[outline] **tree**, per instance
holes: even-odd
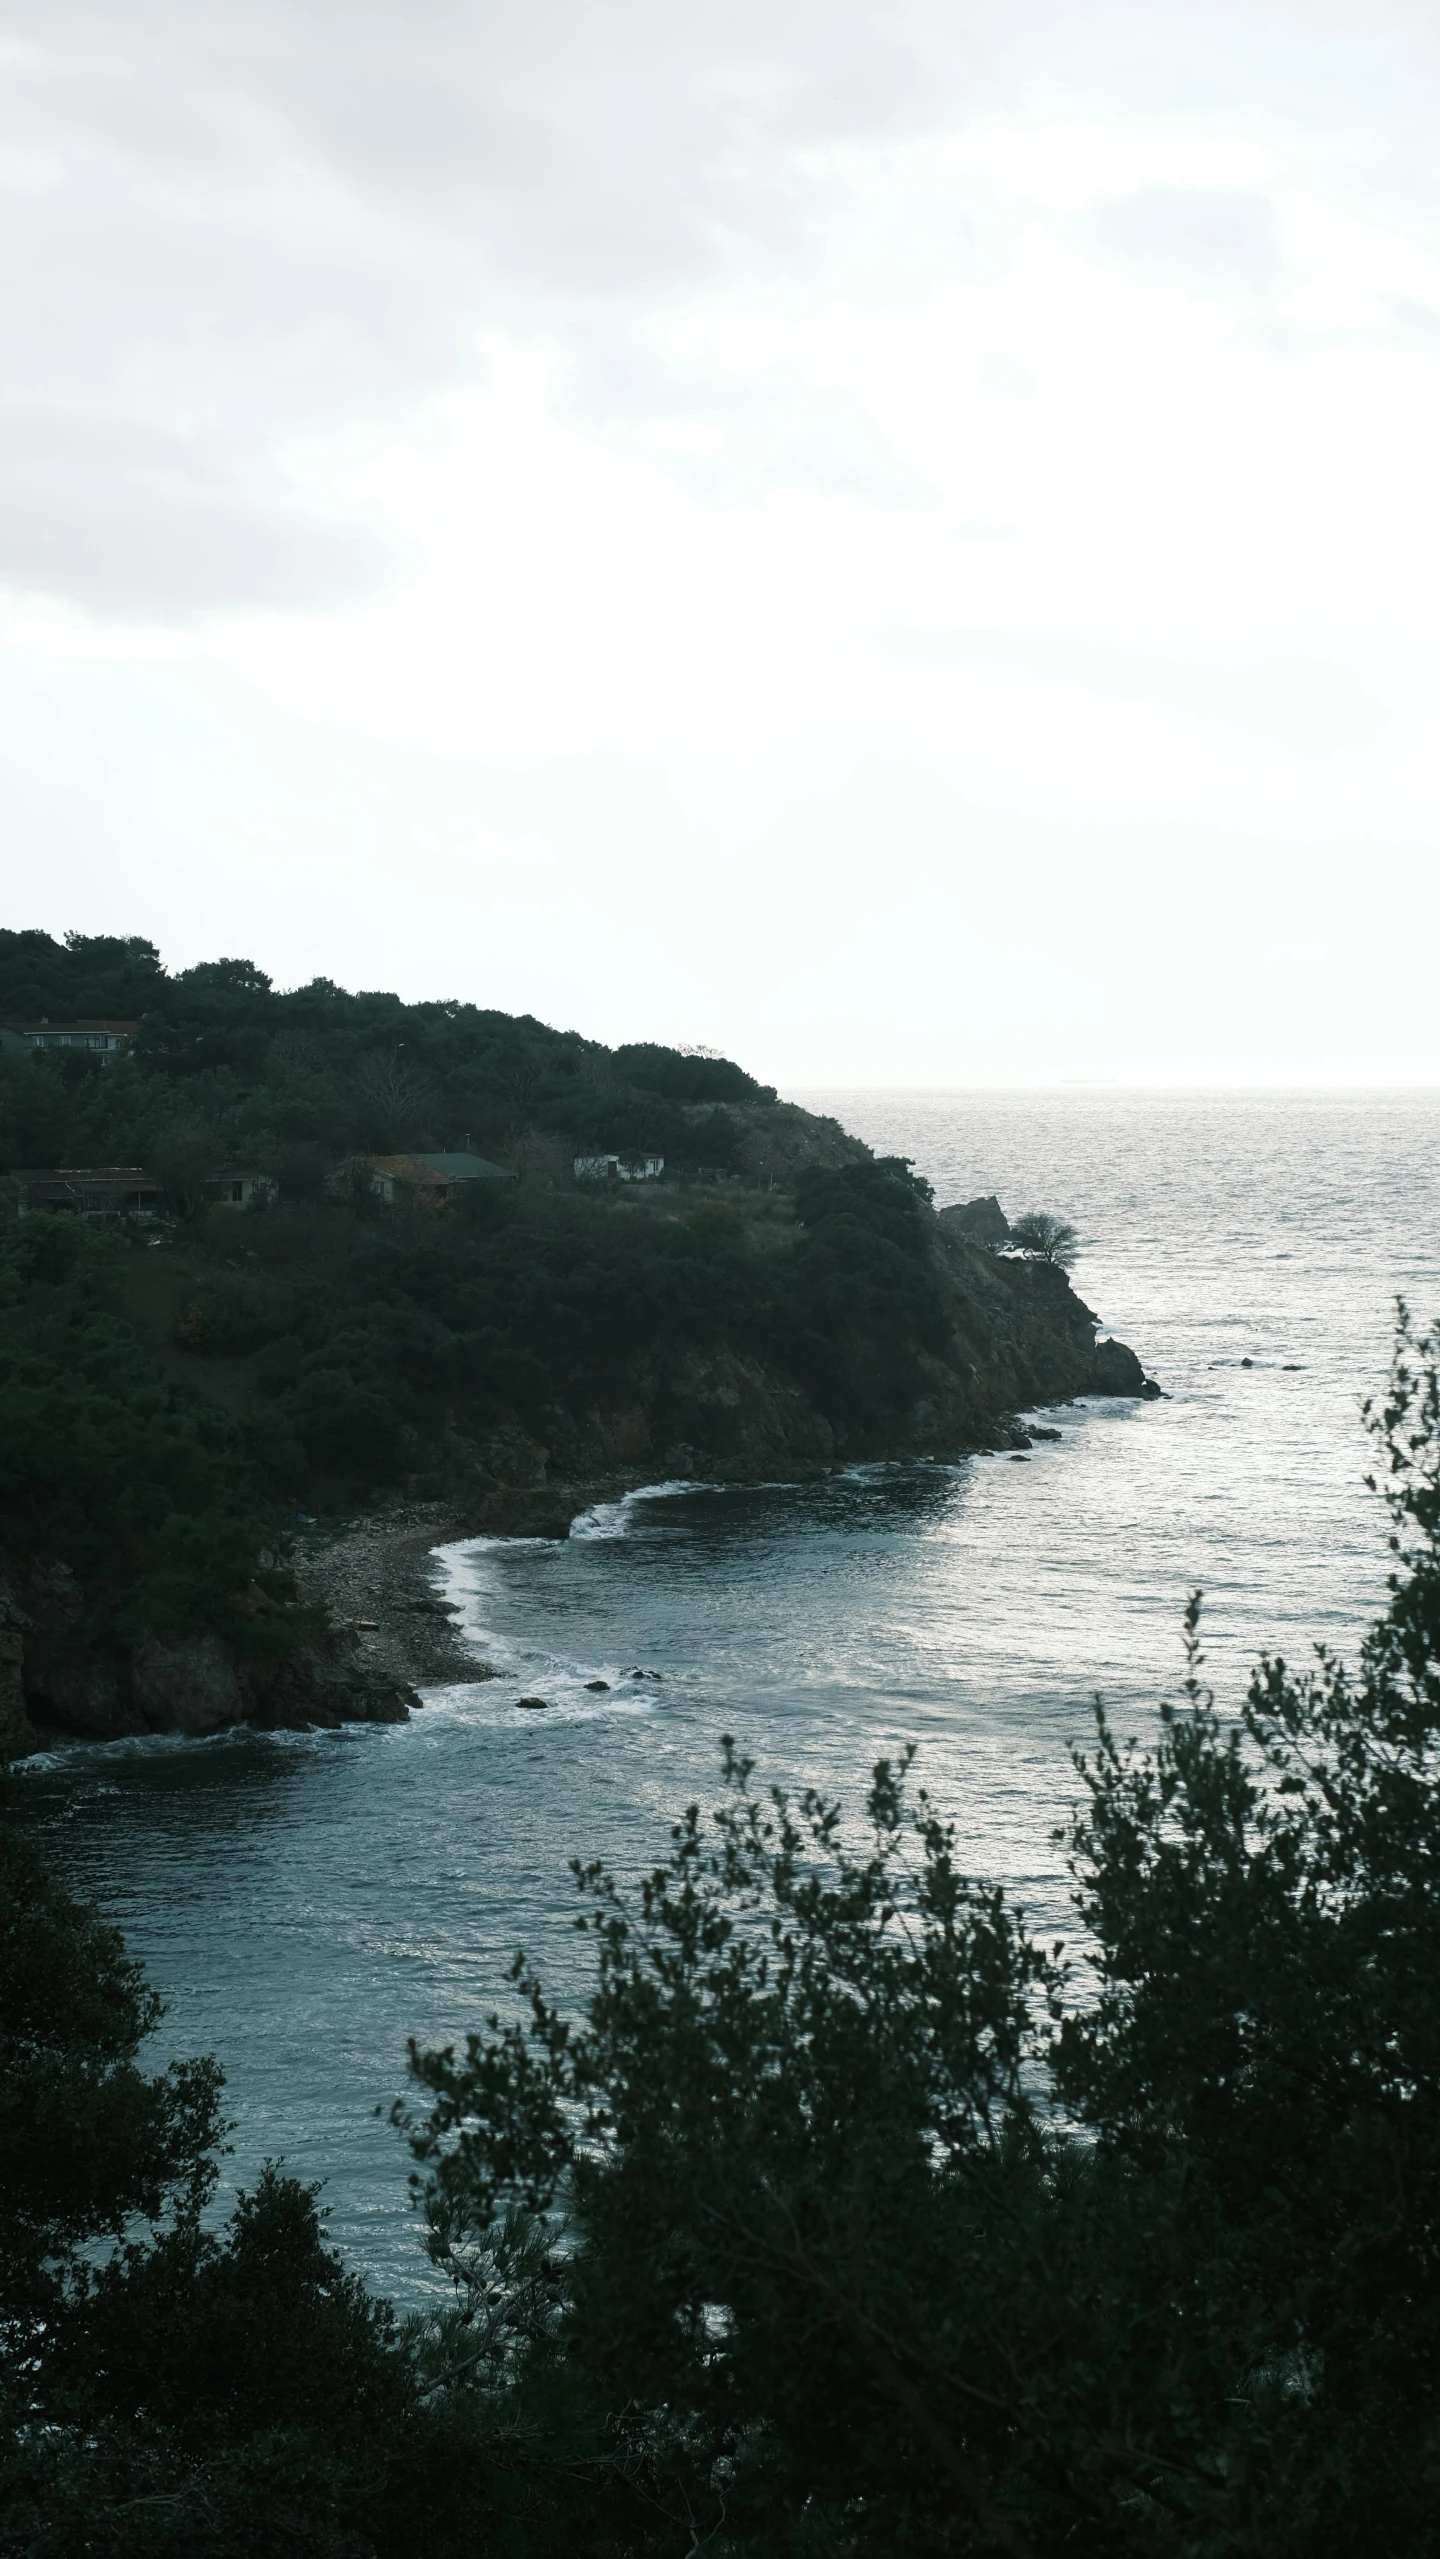
[[[577,1867],[596,1980],[581,2017],[563,2017],[520,1961],[522,2012],[411,2066],[428,2105],[408,2122],[437,2259],[491,2318],[529,2315],[516,2233],[539,2227],[553,2272],[545,2319],[530,2318],[530,2368],[584,2373],[606,2395],[653,2496],[732,2553],[927,2550],[1297,2559],[1364,2547],[1430,2559],[1440,2478],[1440,1895],[1440,1340],[1402,1330],[1391,1390],[1376,1416],[1396,1560],[1389,1601],[1350,1672],[1322,1650],[1311,1674],[1263,1660],[1240,1714],[1222,1714],[1203,1682],[1198,1599],[1187,1620],[1187,1676],[1152,1748],[1120,1747],[1102,1713],[1069,1841],[1084,1936],[1077,1958],[1036,1946],[1003,1895],[960,1875],[953,1832],[893,1764],[874,1772],[868,1849],[848,1848],[834,1804],[760,1793],[728,1744],[721,1807],[676,1824],[667,1858],[632,1896],[600,1866]]]
[[[1048,1212],[1033,1209],[1012,1222],[1009,1241],[1023,1251],[1066,1270],[1072,1268],[1079,1249],[1078,1232],[1072,1224]]]
[[[22,2390],[29,2365],[105,2243],[117,2246],[138,2215],[159,2223],[193,2226],[214,2185],[221,2079],[216,2065],[204,2059],[175,2065],[158,2077],[145,2074],[136,2055],[163,2012],[116,1932],[63,1890],[10,1810],[0,1803],[0,2333],[6,2349],[0,2360]]]
[[[1187,1623],[1188,1677],[1153,1753],[1120,1750],[1103,1718],[1074,1842],[1082,1915],[1095,1936],[1094,1996],[1065,2024],[1055,2058],[1057,2087],[1147,2196],[1169,2195],[1206,2244],[1188,2237],[1191,2413],[1177,2429],[1217,2519],[1213,2547],[1302,2551],[1367,2547],[1429,2551],[1440,2471],[1440,2306],[1432,2271],[1440,2245],[1440,1689],[1440,1335],[1413,1337],[1404,1307],[1389,1392],[1369,1417],[1379,1443],[1395,1563],[1388,1607],[1364,1640],[1353,1672],[1320,1646],[1312,1672],[1262,1659],[1240,1716],[1221,1714],[1200,1675],[1198,1602]]]
[[[115,1931],[64,1890],[8,1802],[0,1806],[0,2553],[26,2559],[153,2559],[157,2552],[248,2559],[279,2548],[305,2559],[347,2559],[408,2546],[395,2527],[407,2492],[404,2464],[418,2443],[415,2369],[397,2347],[394,2318],[326,2248],[313,2191],[269,2167],[218,2236],[201,2219],[218,2177],[221,2075],[213,2060],[192,2059],[149,2074],[138,2053],[164,2011]],[[432,2498],[443,2521],[445,2489]]]
[[[994,2494],[943,2390],[931,2408],[927,2363],[955,2324],[955,2304],[935,2285],[938,2205],[962,2253],[974,2253],[979,2226],[1023,2212],[1044,2153],[1022,2078],[1032,2000],[1052,1989],[1052,1971],[996,1890],[969,1886],[956,1870],[953,1836],[924,1797],[907,1807],[903,1771],[881,1765],[870,1792],[871,1848],[856,1858],[843,1845],[836,1808],[810,1793],[797,1805],[752,1791],[750,1766],[726,1743],[726,1800],[708,1825],[692,1806],[633,1910],[603,1867],[576,1868],[597,1950],[597,1987],[583,2023],[563,2020],[526,1967],[516,1966],[530,2018],[470,2039],[465,2053],[413,2054],[412,2070],[434,2102],[427,2118],[404,2117],[424,2167],[433,2251],[468,2297],[512,2290],[506,2243],[516,2210],[566,2230],[562,2317],[545,2341],[607,2390],[611,2406],[651,2412],[634,2446],[700,2530],[761,2531],[768,2550],[862,2498],[870,2519],[859,2548],[891,2547],[907,2520],[931,2530],[956,2503],[977,2522],[998,2516]],[[962,2314],[965,2353],[986,2362],[985,2323],[1010,2250],[1001,2242],[984,2288]],[[977,2400],[981,2436],[1004,2434],[1001,2405],[986,2387]]]
[[[195,1123],[175,1122],[162,1131],[153,1152],[154,1169],[162,1185],[167,1205],[179,1217],[194,1218],[204,1202],[207,1184],[213,1179],[217,1164],[215,1151],[203,1127]]]
[[[387,1052],[371,1051],[361,1058],[354,1074],[354,1088],[371,1113],[385,1143],[400,1146],[420,1133],[435,1110],[437,1097],[431,1079],[421,1068],[406,1061],[398,1049]]]

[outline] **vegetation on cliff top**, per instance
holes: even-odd
[[[577,1868],[595,1983],[580,2015],[563,2017],[517,1961],[518,2002],[455,2049],[412,2055],[411,2133],[432,2258],[452,2289],[439,2314],[400,2331],[327,2251],[309,2192],[272,2172],[218,2238],[199,2223],[219,2127],[206,2064],[147,2081],[134,2064],[146,2000],[115,1939],[61,1893],[11,1827],[0,1837],[0,2551],[28,2559],[292,2550],[306,2559],[541,2559],[582,2550],[601,2559],[893,2559],[893,2553],[1009,2553],[1015,2559],[1325,2559],[1343,2549],[1431,2559],[1440,2479],[1440,2030],[1440,1340],[1402,1336],[1389,1396],[1375,1420],[1396,1556],[1389,1601],[1349,1669],[1323,1651],[1309,1674],[1263,1660],[1240,1712],[1219,1709],[1203,1682],[1195,1605],[1184,1682],[1151,1747],[1121,1746],[1102,1717],[1067,1836],[1080,1932],[1076,1953],[1036,1943],[1007,1895],[962,1873],[955,1831],[897,1762],[876,1767],[858,1847],[831,1803],[763,1794],[731,1753],[719,1809],[682,1814],[659,1866],[636,1886]]]
[[[924,1185],[721,1059],[638,1043],[611,1051],[571,1033],[466,1005],[348,993],[324,980],[282,995],[247,960],[219,960],[170,976],[144,941],[0,933],[0,1020],[137,1019],[133,1050],[104,1066],[83,1050],[0,1057],[0,1171],[49,1165],[145,1165],[165,1184],[166,1221],[99,1228],[33,1214],[0,1232],[0,1557],[59,1559],[84,1595],[72,1634],[182,1635],[209,1628],[253,1649],[304,1634],[285,1600],[284,1543],[299,1514],[331,1513],[397,1490],[466,1497],[639,1463],[730,1470],[964,1439],[1026,1396],[1083,1387],[1093,1328],[1056,1273],[1004,1274],[958,1239],[942,1249]],[[506,1162],[515,1179],[473,1183],[444,1213],[378,1198],[363,1169],[369,1155],[467,1145]],[[576,1152],[633,1150],[666,1157],[663,1184],[583,1185],[572,1173]],[[206,1177],[229,1165],[274,1181],[279,1200],[259,1213],[206,1206]]]
[[[735,1140],[724,1106],[774,1103],[775,1095],[730,1061],[638,1042],[612,1051],[573,1032],[452,1000],[407,1005],[390,992],[351,993],[325,979],[282,993],[247,959],[220,959],[169,975],[151,943],[135,939],[0,931],[0,1021],[138,1020],[139,1034],[118,1069],[79,1049],[12,1061],[0,1082],[0,1168],[132,1163],[158,1170],[182,1201],[207,1169],[234,1162],[277,1178],[286,1197],[317,1197],[327,1164],[352,1151],[464,1145],[543,1160],[547,1139],[560,1166],[577,1147],[658,1152],[694,1162],[728,1164]]]

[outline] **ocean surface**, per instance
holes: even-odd
[[[413,2300],[428,2281],[405,2191],[406,2154],[382,2116],[405,2083],[405,2042],[456,2038],[506,1996],[505,1965],[519,1942],[572,1994],[585,1980],[567,1860],[598,1855],[631,1872],[663,1855],[669,1818],[714,1787],[719,1733],[735,1733],[768,1777],[819,1784],[854,1802],[873,1759],[915,1740],[924,1782],[958,1821],[973,1871],[1005,1877],[1049,1933],[1067,1931],[1063,1862],[1052,1833],[1076,1793],[1069,1748],[1085,1741],[1095,1691],[1137,1732],[1179,1675],[1179,1617],[1189,1590],[1204,1587],[1207,1655],[1221,1699],[1239,1699],[1255,1654],[1351,1642],[1384,1593],[1384,1513],[1366,1490],[1361,1401],[1385,1376],[1397,1293],[1423,1318],[1440,1314],[1440,1093],[1341,1095],[797,1093],[930,1179],[940,1203],[995,1191],[1009,1212],[1047,1206],[1080,1229],[1079,1291],[1163,1383],[1164,1402],[1079,1404],[1042,1416],[1062,1431],[1025,1458],[855,1469],[817,1485],[723,1491],[667,1486],[591,1513],[566,1543],[481,1543],[448,1550],[436,1565],[499,1681],[433,1692],[406,1727],[79,1747],[29,1768],[25,1796],[73,1881],[115,1917],[170,2004],[154,2055],[213,2050],[228,2072],[235,2183],[272,2155],[325,2186],[333,2237],[377,2286]]]

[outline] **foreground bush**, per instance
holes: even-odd
[[[600,1867],[577,1870],[597,1953],[597,1987],[578,2021],[559,2016],[522,1964],[527,2016],[411,2062],[430,2107],[409,2119],[436,2251],[467,2302],[506,2300],[519,2214],[551,2233],[556,2297],[530,2351],[579,2369],[630,2421],[700,2541],[739,2551],[957,2549],[1082,2553],[1428,2553],[1440,2544],[1440,1887],[1440,1400],[1433,1342],[1402,1339],[1387,1403],[1375,1417],[1397,1557],[1389,1604],[1350,1671],[1322,1652],[1309,1674],[1264,1660],[1239,1714],[1223,1715],[1202,1682],[1197,1603],[1187,1624],[1188,1676],[1151,1749],[1120,1748],[1103,1718],[1070,1838],[1082,1951],[1038,1948],[1001,1892],[959,1874],[953,1831],[894,1766],[875,1770],[864,1851],[845,1845],[834,1805],[761,1794],[727,1747],[725,1802],[676,1825],[669,1857],[631,1897]]]
[[[677,1823],[665,1861],[631,1894],[599,1865],[577,1869],[596,1982],[581,2016],[562,2017],[518,1958],[519,2017],[492,2021],[459,2052],[412,2053],[411,2139],[432,2256],[454,2288],[440,2316],[399,2326],[326,2248],[313,2192],[271,2171],[218,2237],[203,2224],[221,2130],[212,2064],[147,2078],[136,2059],[155,2006],[116,1938],[56,1886],[12,1822],[0,1829],[0,2551],[40,2559],[162,2551],[384,2559],[591,2553],[647,2559],[1005,2551],[1024,2559],[1314,2559],[1366,2549],[1425,2559],[1440,2545],[1440,1893],[1440,1344],[1402,1332],[1388,1397],[1374,1419],[1395,1557],[1388,1603],[1350,1670],[1322,1651],[1307,1674],[1264,1660],[1241,1710],[1223,1714],[1202,1681],[1198,1603],[1187,1623],[1187,1677],[1151,1748],[1120,1747],[1102,1716],[1068,1838],[1080,1928],[1076,1952],[1036,1944],[1004,1893],[959,1871],[955,1834],[900,1764],[876,1768],[858,1846],[828,1801],[761,1793],[729,1744],[720,1807]]]

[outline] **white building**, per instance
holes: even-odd
[[[209,1204],[230,1208],[265,1207],[278,1198],[278,1186],[272,1177],[250,1171],[227,1168],[207,1174],[202,1185],[204,1196]]]
[[[596,1181],[618,1180],[635,1181],[659,1179],[663,1172],[665,1159],[661,1155],[627,1156],[611,1153],[600,1155],[577,1155],[574,1159],[574,1175],[577,1180]]]

